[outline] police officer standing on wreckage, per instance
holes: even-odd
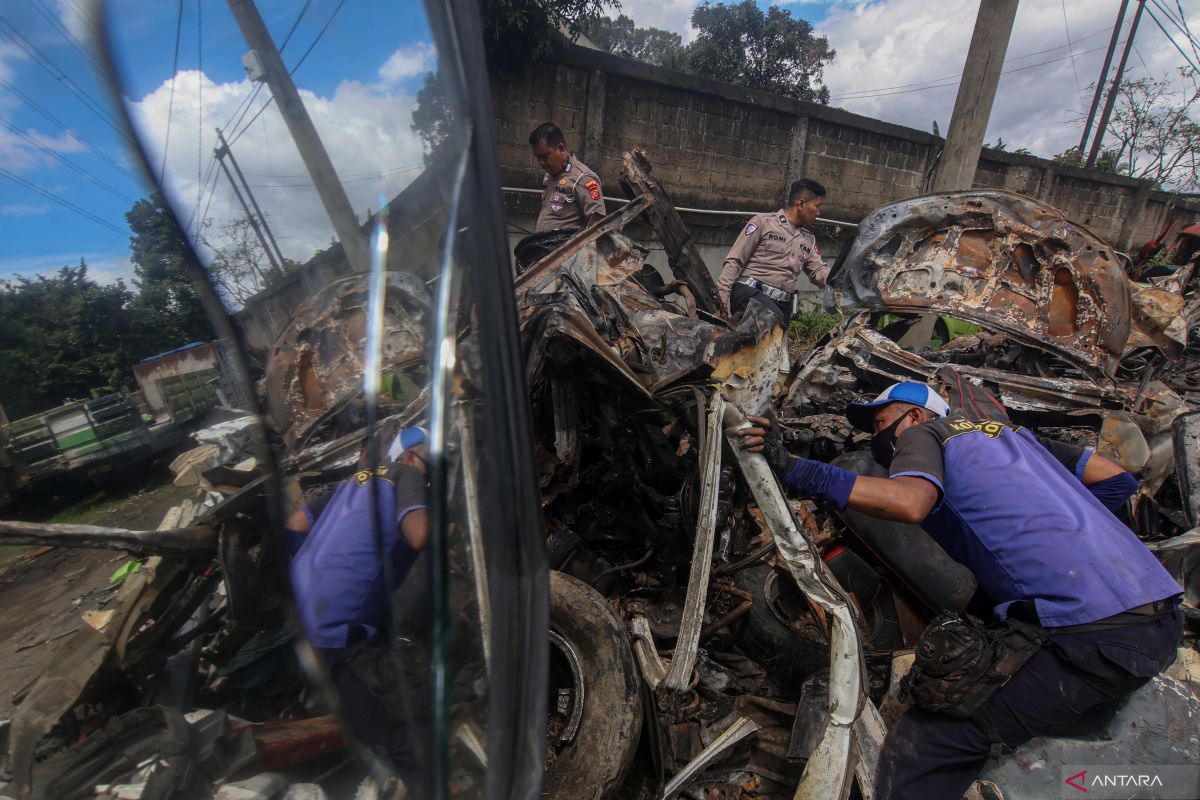
[[[905,679],[916,702],[888,733],[880,757],[876,796],[884,800],[959,800],[989,760],[1038,736],[1071,736],[1097,731],[1122,699],[1174,662],[1182,634],[1178,584],[1134,534],[1113,514],[1139,486],[1131,474],[1092,450],[1043,439],[1005,421],[967,419],[924,383],[894,383],[870,403],[849,403],[846,416],[856,428],[871,433],[874,459],[890,470],[887,478],[860,476],[826,463],[791,456],[783,445],[781,431],[767,419],[750,417],[755,426],[741,430],[742,448],[762,454],[786,486],[840,510],[848,508],[882,519],[919,524],[954,558],[972,570],[996,620],[986,627],[953,615],[941,615],[926,628],[917,647],[916,667]],[[963,663],[962,653],[990,653]]]
[[[802,272],[819,288],[824,288],[829,269],[821,259],[814,234],[807,227],[818,217],[826,191],[822,184],[802,178],[791,185],[786,206],[779,211],[755,215],[741,232],[726,256],[718,282],[718,292],[727,315],[739,314],[753,296],[774,312],[786,326],[792,314],[796,286]]]
[[[583,228],[604,217],[606,213],[598,176],[568,151],[562,131],[554,122],[545,122],[530,133],[529,141],[534,157],[544,171],[541,204],[535,227],[535,233],[558,230]]]

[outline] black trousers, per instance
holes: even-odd
[[[1181,616],[1177,609],[1132,626],[1057,635],[1028,661],[985,705],[1005,744],[1014,748],[1038,736],[1075,736],[1098,730],[1117,708],[1120,700],[1173,663],[1182,634]],[[883,745],[877,779],[877,797],[883,800],[959,800],[986,764],[992,741],[975,722],[913,708],[904,714],[888,734]]]
[[[343,649],[321,649],[340,700],[343,718],[358,742],[372,751],[403,779],[410,798],[426,797],[429,792],[428,764],[430,756],[423,744],[430,741],[428,687],[427,681],[413,675],[422,671],[421,665],[397,662],[405,659],[386,647],[360,642]]]
[[[743,284],[736,283],[731,287],[730,302],[730,314],[734,315],[743,311],[750,298],[754,298],[778,316],[782,323],[787,326],[791,317],[792,308],[786,308],[782,305],[759,290]]]

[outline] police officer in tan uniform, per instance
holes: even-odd
[[[598,176],[588,167],[568,152],[562,132],[553,122],[546,122],[530,133],[529,140],[534,157],[545,171],[541,206],[534,233],[571,228],[583,228],[606,215]]]
[[[818,287],[824,287],[829,270],[820,257],[815,237],[806,227],[818,217],[826,191],[822,184],[803,178],[791,184],[787,206],[778,211],[756,215],[745,227],[731,248],[724,262],[718,284],[718,290],[726,312],[732,315],[741,312],[751,297],[755,297],[778,315],[786,325],[791,316],[797,282],[802,272]]]

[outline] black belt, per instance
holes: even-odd
[[[741,277],[735,282],[757,290],[779,303],[791,303],[794,292],[786,292],[775,287],[771,286],[751,277]]]

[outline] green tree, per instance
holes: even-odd
[[[243,305],[251,297],[273,286],[301,265],[287,258],[278,268],[272,265],[255,231],[251,218],[242,216],[214,228],[210,219],[204,223],[199,237],[202,244],[212,252],[213,258],[208,267],[208,272],[219,293],[225,300],[237,305]]]
[[[687,49],[682,43],[682,38],[679,34],[652,27],[638,28],[630,17],[622,14],[615,19],[600,16],[586,28],[586,35],[596,44],[617,55],[680,71],[687,71]]]
[[[1101,170],[1152,181],[1157,185],[1182,190],[1200,189],[1200,74],[1190,67],[1179,67],[1179,79],[1145,77],[1123,82],[1104,136],[1102,149],[1095,166]],[[1082,166],[1086,160],[1076,147],[1054,156],[1061,163]],[[1085,94],[1089,99],[1095,87],[1094,83]],[[1076,121],[1081,128],[1086,120],[1081,116]]]
[[[131,259],[134,265],[137,296],[131,307],[133,322],[144,356],[172,349],[193,341],[207,341],[213,338],[212,330],[199,299],[188,268],[188,260],[194,258],[188,242],[161,197],[138,200],[125,215],[133,235],[131,239]]]
[[[541,60],[551,53],[564,34],[572,41],[599,18],[606,8],[620,9],[618,0],[481,0],[481,12],[485,45],[489,59],[489,64],[493,69],[514,66],[529,60]]]
[[[16,419],[98,392],[108,392],[133,384],[130,368],[143,355],[136,352],[130,314],[133,294],[122,281],[105,287],[90,279],[87,266],[82,260],[77,267],[64,266],[52,277],[0,279],[0,386],[4,386],[3,401],[9,417]]]
[[[687,49],[688,68],[690,72],[724,82],[785,95],[804,101],[829,103],[829,89],[822,84],[824,67],[836,56],[825,37],[814,36],[812,25],[808,21],[793,18],[788,11],[773,5],[764,13],[753,0],[744,0],[739,3],[703,3],[694,10],[690,21],[699,33]]]

